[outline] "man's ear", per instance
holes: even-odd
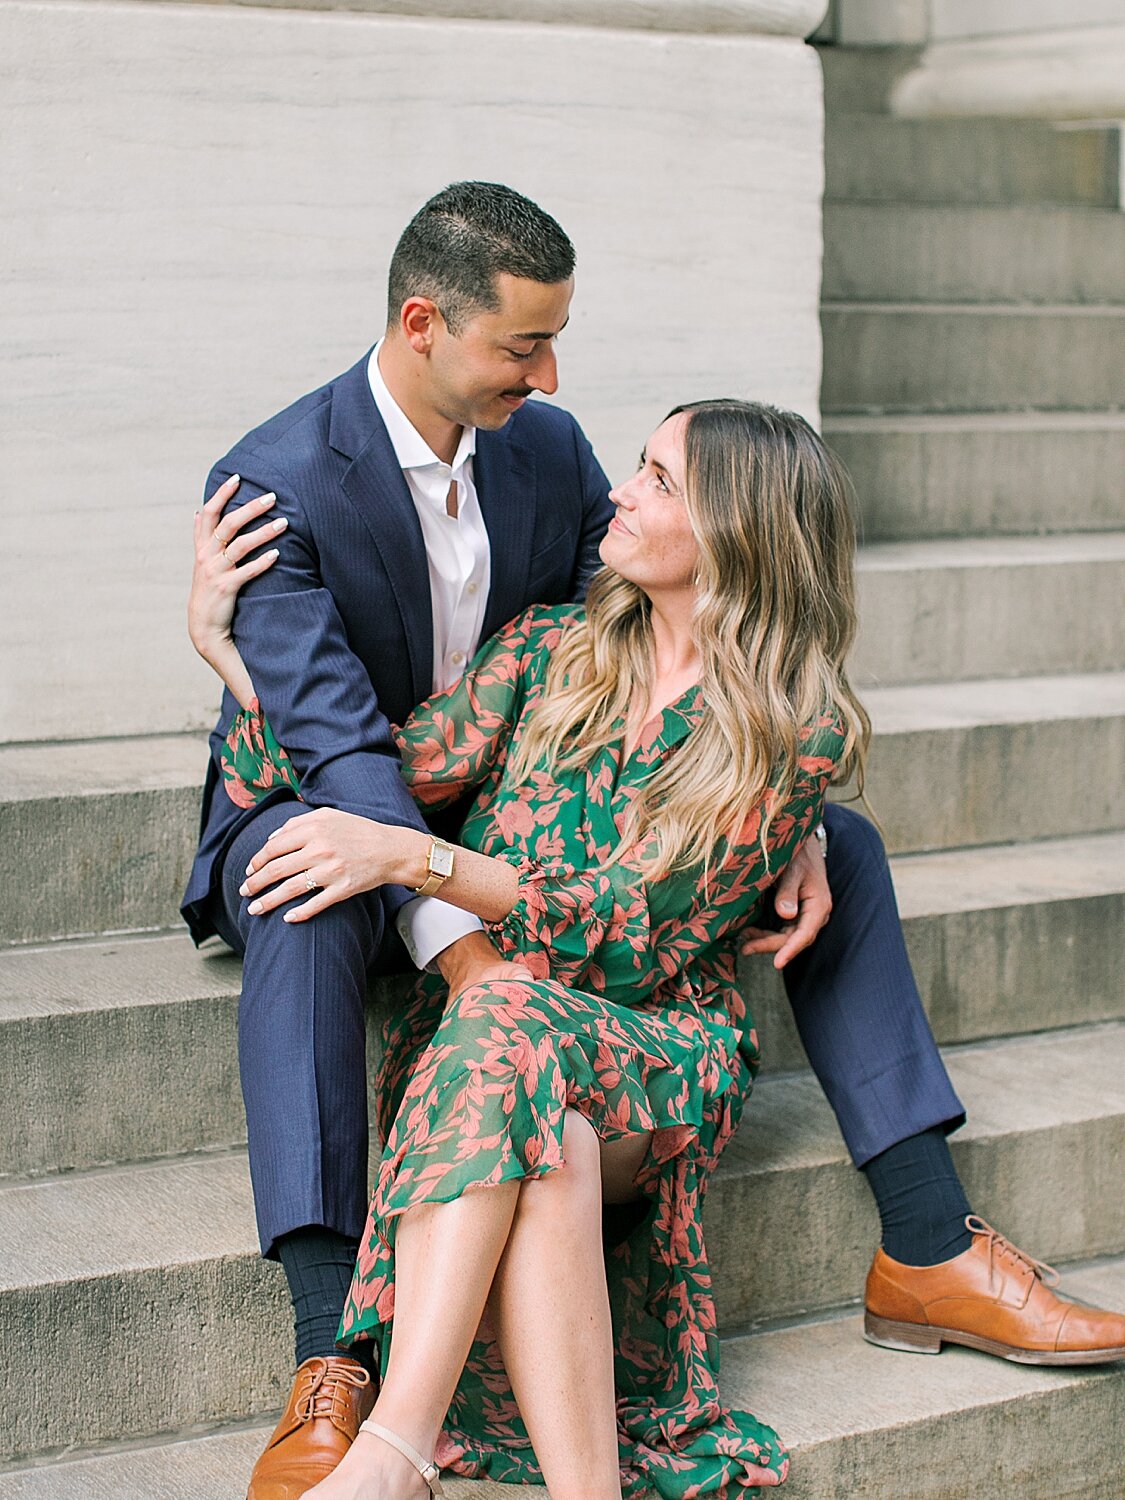
[[[400,314],[400,325],[403,336],[416,353],[427,354],[432,346],[437,328],[444,322],[437,306],[431,299],[420,296],[410,297],[403,305]]]

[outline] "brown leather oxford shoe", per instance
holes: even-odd
[[[335,1468],[353,1442],[361,1422],[371,1413],[376,1395],[369,1375],[357,1362],[344,1357],[312,1358],[299,1366],[286,1409],[266,1448],[253,1470],[246,1500],[297,1500]]]
[[[1036,1365],[1084,1365],[1125,1359],[1125,1316],[1059,1298],[1051,1288],[1058,1280],[1058,1272],[1023,1253],[981,1219],[971,1216],[965,1222],[974,1237],[970,1248],[952,1259],[931,1267],[913,1267],[895,1261],[878,1250],[866,1283],[865,1338],[885,1348],[939,1354],[943,1343],[954,1343],[1020,1363]]]

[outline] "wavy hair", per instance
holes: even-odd
[[[827,711],[842,725],[846,744],[834,780],[855,778],[861,796],[870,721],[849,683],[844,664],[856,630],[853,578],[855,531],[844,468],[802,417],[770,406],[726,399],[686,404],[668,414],[686,413],[684,502],[700,550],[695,581],[694,632],[702,663],[703,717],[686,742],[654,771],[634,800],[611,864],[644,838],[648,879],[700,862],[708,867],[721,840],[734,839],[754,805],[766,801],[759,836],[764,850],[772,816],[793,791],[802,729]],[[652,687],[653,651],[649,601],[639,587],[605,567],[590,582],[585,619],[565,632],[553,656],[543,693],[511,770],[521,782],[545,759],[562,766],[581,766],[618,737],[632,703],[647,700]]]

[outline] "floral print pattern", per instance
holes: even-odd
[[[844,740],[830,713],[804,729],[797,781],[784,806],[774,805],[765,851],[759,839],[763,806],[753,809],[736,841],[718,850],[706,881],[697,867],[645,882],[643,845],[606,868],[631,800],[649,773],[682,746],[707,709],[695,688],[645,726],[635,751],[623,758],[623,736],[578,769],[535,768],[527,783],[513,787],[507,768],[542,691],[551,653],[581,606],[529,609],[484,646],[459,684],[421,705],[397,734],[405,777],[422,809],[436,809],[476,790],[461,836],[464,845],[513,862],[521,873],[517,905],[489,931],[503,955],[524,960],[535,980],[470,987],[450,1005],[439,977],[423,974],[405,1011],[386,1019],[375,1095],[383,1152],[340,1339],[374,1339],[385,1364],[394,1312],[396,1219],[414,1205],[452,1200],[467,1188],[544,1175],[561,1165],[564,1112],[582,1112],[604,1141],[651,1131],[651,1148],[636,1181],[643,1203],[631,1228],[606,1244],[606,1263],[613,1319],[621,1480],[626,1497],[651,1489],[668,1500],[753,1494],[784,1481],[789,1460],[776,1434],[749,1414],[725,1408],[718,1392],[719,1344],[701,1216],[706,1183],[739,1122],[758,1064],[757,1038],[735,980],[737,933],[757,915],[764,893],[815,826]],[[541,1483],[541,1474],[485,1317],[446,1419],[436,1459],[457,1474],[520,1483]],[[256,800],[280,785],[299,791],[298,778],[256,704],[232,726],[223,770],[231,794]]]

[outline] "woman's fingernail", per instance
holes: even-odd
[[[267,559],[275,559],[279,557],[279,551],[275,548],[263,555]]]
[[[254,873],[254,868],[252,862],[246,867],[245,874],[248,876]]]
[[[259,503],[264,507],[265,507],[271,504],[276,500],[276,496],[275,492],[265,492],[259,499]]]
[[[259,900],[255,900],[249,905],[248,910],[249,914],[256,915],[260,914],[262,910],[262,902]]]
[[[267,842],[277,835],[281,832],[281,827],[272,831],[267,837]]]
[[[239,889],[240,896],[245,897],[249,895],[248,882],[244,882]]]
[[[272,525],[274,531],[279,532],[283,530],[287,527],[288,523],[287,519],[283,517],[273,522]]]

